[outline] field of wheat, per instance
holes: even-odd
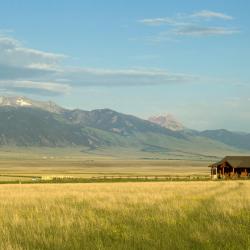
[[[0,185],[0,249],[84,249],[198,249],[249,249],[250,243],[250,196],[249,192],[250,182],[246,181],[234,181],[214,182],[178,182],[156,183],[114,183],[92,184],[32,184]]]

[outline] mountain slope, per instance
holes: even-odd
[[[242,151],[250,149],[247,138],[242,145],[241,139],[236,140],[240,134],[235,137],[236,144],[211,133],[188,130],[178,131],[173,131],[151,122],[129,115],[124,114],[108,109],[100,109],[91,111],[77,110],[69,110],[62,108],[51,102],[37,102],[24,97],[2,98],[0,100],[0,146],[7,146],[58,147],[72,147],[79,146],[84,147],[90,150],[108,149],[113,152],[118,150],[143,153],[151,155],[150,156],[159,154],[163,155],[176,155],[177,158],[181,155],[191,155],[199,157],[205,155],[222,155],[237,152],[239,148]]]
[[[100,139],[96,137],[84,128],[68,124],[62,121],[59,115],[39,109],[30,108],[0,107],[0,144],[3,145],[30,146],[49,146],[53,147],[57,146],[76,145],[84,145],[89,146],[92,144],[101,144]]]
[[[221,130],[207,130],[200,133],[201,136],[209,138],[223,143],[227,145],[236,147],[242,149],[246,150],[250,150],[250,134],[246,134],[237,132],[233,132],[223,129],[219,129]]]
[[[131,135],[135,133],[141,133],[150,132],[159,134],[168,135],[179,138],[183,138],[183,135],[162,127],[149,121],[143,120],[134,116],[130,115],[122,114],[112,110],[108,109],[97,109],[99,110],[87,111],[78,110],[68,111],[64,112],[64,117],[69,121],[75,124],[80,124],[85,126],[92,127],[106,131],[114,133],[125,136]]]

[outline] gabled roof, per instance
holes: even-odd
[[[214,164],[210,165],[210,167],[217,167],[221,165],[226,162],[227,163],[231,166],[235,168],[250,168],[250,156],[227,156],[220,161]]]

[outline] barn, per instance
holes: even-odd
[[[250,175],[250,156],[227,156],[220,161],[209,166],[211,169],[211,177],[212,179],[223,178],[230,178],[249,177]]]

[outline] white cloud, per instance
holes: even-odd
[[[60,62],[67,57],[61,54],[50,53],[25,47],[21,42],[11,37],[4,35],[0,35],[0,84],[1,88],[23,91],[39,91],[46,93],[62,94],[67,92],[69,87],[65,85],[57,83],[53,83],[54,75],[60,71]]]
[[[210,19],[208,20],[214,19],[233,20],[233,17],[225,14],[223,13],[205,10],[201,10],[203,11],[195,12],[196,13],[190,15],[188,14],[178,14],[174,17],[170,18],[170,17],[147,18],[139,20],[138,22],[143,24],[152,26],[167,25],[171,25],[175,26],[182,25],[188,25],[192,23],[197,22],[197,20],[194,21],[193,18]]]
[[[233,18],[233,17],[223,13],[217,12],[207,10],[204,10],[197,12],[190,16],[195,17],[206,18],[210,19],[215,18],[227,20],[232,20]]]
[[[139,20],[139,22],[145,24],[145,25],[149,25],[156,26],[165,24],[170,25],[174,25],[176,24],[176,20],[169,18],[165,17],[163,18],[157,18],[145,19]]]
[[[46,52],[25,47],[21,42],[13,38],[9,37],[5,35],[0,35],[0,81],[2,80],[6,81],[10,80],[15,81],[39,81],[43,82],[53,78],[53,75],[59,71],[59,66],[61,61],[67,57],[64,55]],[[44,86],[48,86],[45,83]],[[48,92],[50,90],[47,88]],[[28,84],[25,85],[28,86]]]
[[[165,30],[163,30],[159,33],[149,39],[151,41],[161,42],[162,41],[173,40],[174,37],[187,36],[195,36],[193,37],[202,36],[218,36],[231,35],[241,32],[237,28],[229,27],[222,25],[214,25],[216,24],[211,25],[210,22],[204,22],[207,21],[211,21],[212,19],[223,20],[232,20],[234,17],[227,15],[223,13],[205,10],[203,10],[190,15],[188,14],[179,14],[172,18],[166,17],[161,17],[146,19],[142,19],[138,21],[144,25],[151,26],[163,26]]]
[[[52,70],[52,67],[48,69],[43,68],[42,70],[41,67],[35,67],[37,68],[31,67],[15,66],[2,63],[0,65],[0,80],[6,80],[10,79],[14,80],[21,79],[29,79],[44,78],[48,76],[50,76],[56,72]]]
[[[15,91],[23,93],[34,92],[43,95],[52,95],[65,94],[69,92],[74,88],[79,88],[87,86],[99,86],[108,87],[133,86],[181,84],[208,82],[205,78],[195,75],[178,72],[171,72],[163,69],[151,68],[129,68],[125,69],[73,67],[69,67],[63,66],[61,62],[67,57],[59,54],[50,53],[25,47],[17,40],[12,38],[0,36],[0,88],[3,90]],[[195,26],[175,26],[172,27],[171,32],[178,36],[190,35],[195,36],[229,34],[233,31],[218,27],[214,28],[207,28]],[[163,38],[168,36],[169,33],[161,35]]]
[[[160,69],[145,69],[141,68],[121,69],[84,68],[68,67],[62,66],[61,61],[67,57],[59,54],[50,53],[25,47],[18,40],[5,36],[0,36],[0,83],[1,87],[23,91],[31,90],[52,92],[55,93],[65,93],[69,90],[70,86],[131,86],[146,85],[169,84],[177,84],[195,81],[198,77],[180,73],[173,73]]]
[[[12,81],[8,80],[10,81],[0,81],[0,87],[2,91],[9,91],[7,90],[16,91],[38,93],[42,94],[57,95],[66,94],[70,92],[71,88],[69,85],[59,83],[51,82],[43,82],[24,80],[16,80]]]
[[[72,84],[83,86],[91,86],[95,85],[100,86],[130,86],[147,85],[170,84],[177,84],[191,82],[196,81],[199,77],[197,76],[178,73],[173,73],[160,69],[141,69],[137,68],[133,69],[108,69],[86,68],[73,68],[62,73],[62,77],[66,78],[71,80]]]
[[[35,64],[41,65],[39,64],[47,65],[47,68],[52,67],[56,65],[61,61],[66,58],[66,56],[61,54],[50,53],[25,47],[21,42],[17,40],[10,37],[5,36],[1,35],[3,36],[0,36],[0,64],[5,64],[15,66],[27,67],[31,65],[37,65]]]
[[[189,26],[184,26],[175,29],[171,32],[178,36],[214,36],[231,35],[239,32],[239,30],[231,28],[219,27],[215,27]]]

